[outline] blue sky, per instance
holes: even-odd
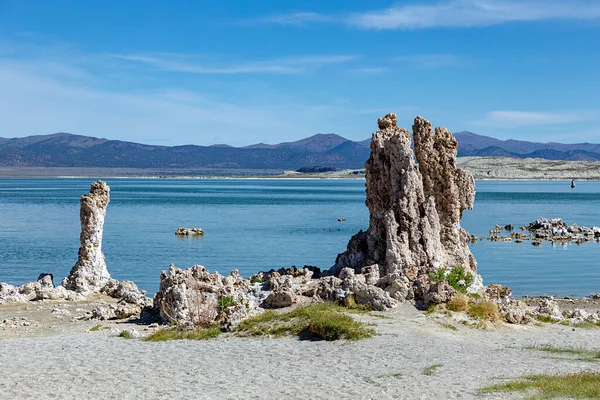
[[[272,143],[296,140],[318,133],[333,132],[353,140],[365,140],[376,127],[376,117],[396,111],[401,125],[409,128],[417,114],[454,131],[467,130],[503,139],[570,142],[600,142],[600,0],[552,0],[326,1],[241,0],[237,1],[79,0],[0,0],[0,138],[64,132],[163,145],[227,143],[238,146],[261,142]]]

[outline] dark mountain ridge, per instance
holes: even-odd
[[[300,168],[317,166],[341,169],[362,169],[370,153],[369,145],[370,140],[352,141],[335,134],[317,134],[301,140],[276,144],[259,144],[243,147],[234,147],[224,144],[205,146],[190,145],[172,146],[157,146],[64,133],[10,139],[0,138],[0,167],[57,167],[191,169],[198,168],[295,170]],[[542,158],[554,160],[600,161],[600,144],[583,143],[577,144],[541,143],[513,140],[501,140],[468,132],[459,132],[455,134],[459,143],[459,156],[496,156],[516,158]]]

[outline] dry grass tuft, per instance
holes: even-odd
[[[497,304],[490,301],[484,300],[469,306],[468,313],[471,317],[481,319],[479,320],[486,321],[495,322],[499,320],[500,316],[499,310]]]
[[[469,306],[470,298],[465,294],[461,293],[457,293],[448,302],[446,306],[449,310],[457,312],[466,312],[469,310]]]

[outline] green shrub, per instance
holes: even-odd
[[[540,322],[549,323],[555,323],[560,321],[548,315],[538,315],[537,317],[536,315],[536,320]]]
[[[451,286],[457,291],[461,293],[466,293],[466,289],[472,284],[473,280],[473,275],[469,272],[466,269],[463,265],[460,265],[455,267],[450,271],[446,277],[447,282]],[[464,282],[464,285],[459,284],[460,281]]]
[[[171,328],[161,329],[141,340],[148,341],[155,341],[180,340],[184,339],[193,340],[203,340],[218,337],[221,333],[221,329],[217,324],[206,328],[200,328],[192,330],[186,330],[175,328]]]
[[[237,304],[235,300],[232,296],[224,296],[226,297],[221,297],[218,301],[217,306],[219,310],[222,310],[228,307],[234,306]]]
[[[434,271],[429,271],[428,276],[431,282],[445,281],[458,292],[462,293],[466,293],[467,288],[472,284],[473,280],[473,276],[463,265],[459,265],[454,267],[448,272],[443,268],[441,267]],[[460,285],[461,282],[465,284]]]
[[[288,335],[295,335],[300,337],[327,340],[336,340],[341,339],[356,340],[373,336],[375,331],[345,314],[346,308],[330,303],[317,303],[308,306],[300,307],[286,313],[279,313],[269,310],[258,316],[242,321],[235,330],[238,334],[244,336],[255,336],[270,335],[277,337]]]
[[[428,273],[428,277],[431,282],[445,281],[446,279],[446,270],[442,267],[441,267],[437,269]]]
[[[261,278],[257,277],[253,277],[250,282],[252,284],[259,283],[263,283],[263,280]]]
[[[600,398],[600,373],[594,372],[583,372],[574,374],[558,375],[534,375],[521,378],[511,382],[490,386],[480,389],[480,392],[486,393],[503,392],[522,392],[535,390],[540,392],[536,394],[536,398],[579,398],[596,399]]]
[[[119,337],[121,337],[127,339],[133,339],[133,338],[132,334],[128,331],[124,331],[126,330],[123,331],[122,330],[118,336]]]

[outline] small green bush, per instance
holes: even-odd
[[[446,277],[448,284],[454,288],[458,292],[462,293],[466,293],[466,289],[472,284],[473,280],[473,275],[467,271],[465,267],[461,265],[455,267],[450,271]],[[464,282],[464,285],[459,284],[460,281]]]
[[[373,336],[372,329],[366,328],[360,323],[354,320],[350,316],[339,313],[329,313],[324,312],[320,313],[316,313],[310,317],[305,333],[308,337],[316,339],[321,339],[329,341],[343,339],[356,340]]]
[[[545,323],[555,323],[560,321],[548,315],[538,315],[536,318],[537,321]]]
[[[125,331],[125,329],[123,332],[122,330],[118,336],[126,339],[133,339],[133,337],[129,331]]]
[[[269,310],[258,316],[244,320],[236,327],[236,332],[242,336],[255,336],[270,335],[277,337],[288,335],[294,335],[304,338],[331,340],[345,339],[354,340],[371,337],[375,334],[374,330],[344,314],[347,310],[343,307],[330,303],[318,303],[307,306],[299,307],[287,313],[279,313]]]
[[[430,271],[428,274],[430,281],[433,282],[445,281],[458,292],[462,293],[466,293],[467,288],[472,284],[473,280],[473,276],[463,265],[459,265],[454,267],[448,272],[443,268],[441,267],[434,271]],[[462,282],[463,284],[459,284]]]
[[[562,375],[538,375],[526,376],[511,382],[485,387],[479,390],[483,393],[506,392],[522,392],[534,390],[538,391],[536,398],[579,398],[596,399],[600,398],[600,373],[592,372],[583,372],[579,373]]]
[[[221,297],[218,301],[217,306],[219,310],[222,310],[228,307],[234,306],[237,304],[235,300],[232,296],[224,296],[226,297]]]
[[[253,277],[250,282],[252,284],[259,283],[263,283],[263,280],[258,277]]]
[[[200,328],[192,330],[187,330],[173,328],[161,329],[141,340],[155,342],[159,341],[176,340],[188,339],[189,340],[204,340],[218,337],[221,333],[221,329],[217,324],[206,328]]]
[[[445,281],[446,279],[446,270],[442,267],[441,267],[437,269],[428,273],[428,277],[431,282]]]

